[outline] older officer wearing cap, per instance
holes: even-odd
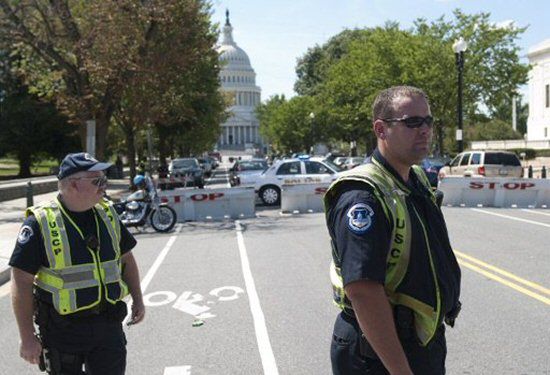
[[[120,222],[110,202],[104,198],[107,179],[104,172],[111,164],[100,162],[86,153],[74,153],[66,156],[61,164],[58,179],[59,194],[55,199],[27,209],[26,218],[20,230],[15,248],[10,260],[12,268],[12,301],[21,339],[20,356],[32,364],[39,364],[43,359],[49,374],[83,374],[83,366],[87,374],[124,374],[126,365],[126,341],[121,322],[127,314],[126,304],[122,300],[129,292],[133,298],[131,323],[137,323],[143,320],[145,313],[137,265],[131,251],[137,242]],[[33,317],[39,328],[39,335],[35,335]]]

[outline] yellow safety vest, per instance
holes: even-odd
[[[47,292],[51,293],[53,306],[59,314],[65,315],[92,308],[100,303],[103,298],[113,305],[128,294],[128,287],[121,277],[122,273],[120,247],[120,222],[111,203],[104,199],[94,207],[108,233],[100,229],[100,224],[96,215],[93,216],[96,221],[97,235],[100,244],[98,249],[94,250],[87,245],[87,253],[75,254],[71,248],[65,224],[65,219],[69,221],[84,241],[85,240],[81,230],[74,222],[57,199],[45,204],[31,207],[26,210],[26,216],[33,214],[39,223],[44,242],[49,267],[41,266],[35,278],[35,286]]]
[[[409,295],[396,292],[407,271],[409,262],[411,247],[411,219],[406,203],[406,198],[410,190],[397,179],[380,163],[372,157],[372,162],[355,168],[342,174],[342,176],[332,183],[325,195],[324,202],[327,209],[335,200],[335,187],[344,181],[356,181],[368,184],[379,202],[389,222],[393,224],[391,236],[392,240],[387,259],[387,265],[384,288],[392,305],[403,305],[413,310],[415,318],[415,327],[417,335],[423,346],[427,345],[435,334],[440,323],[441,305],[441,297],[435,268],[426,228],[418,212],[413,211],[421,225],[423,233],[428,249],[429,262],[433,277],[436,294],[436,305],[432,306]],[[345,294],[341,272],[341,263],[334,242],[331,240],[333,261],[331,262],[330,275],[333,288],[333,295],[334,303],[342,309],[352,309],[351,303]],[[427,177],[421,168],[417,166],[412,166],[414,171],[423,185],[431,192],[432,191]],[[432,192],[432,202],[436,204],[435,197]]]

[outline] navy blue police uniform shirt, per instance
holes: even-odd
[[[341,263],[341,270],[344,286],[354,281],[369,280],[384,284],[388,253],[391,241],[392,224],[388,220],[379,201],[367,184],[354,181],[348,181],[340,184],[336,193],[339,196],[334,204],[327,210],[327,222],[330,235],[335,243]],[[430,248],[434,257],[434,261],[443,304],[443,312],[448,313],[459,299],[460,271],[449,242],[445,221],[439,208],[431,202],[429,193],[417,178],[412,170],[406,184],[376,149],[374,156],[387,169],[412,191],[406,201],[409,212],[418,211],[426,230]],[[435,293],[433,289],[433,279],[419,278],[412,275],[431,275],[431,271],[421,224],[415,215],[411,215],[412,242],[409,269],[402,282],[403,287],[413,288],[423,294],[426,302],[432,300]]]
[[[19,232],[15,247],[9,262],[10,266],[18,268],[31,274],[36,274],[41,266],[49,267],[42,235],[40,231],[40,226],[34,215],[29,215],[25,220]],[[74,212],[67,210],[71,218],[82,231],[85,238],[89,235],[96,235],[96,227],[93,209],[83,212]],[[120,225],[121,231],[120,246],[121,254],[125,254],[135,247],[137,242],[133,236],[124,225]],[[64,218],[65,226],[72,225],[68,219]]]

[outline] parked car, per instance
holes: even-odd
[[[362,164],[365,162],[365,158],[363,157],[349,157],[341,167],[342,167],[345,169],[352,169],[357,166]]]
[[[445,166],[446,162],[444,158],[424,158],[420,164],[420,165],[426,174],[430,183],[431,187],[437,187],[438,181],[438,175],[441,168]]]
[[[306,156],[295,158],[282,160],[275,163],[269,168],[261,174],[255,184],[255,190],[264,204],[270,206],[280,204],[281,192],[281,188],[283,184],[320,183],[325,183],[334,181],[339,175],[342,169],[327,159],[320,157],[316,157],[310,158]]]
[[[181,186],[187,186],[190,181],[195,187],[204,188],[204,170],[200,166],[198,160],[195,158],[179,158],[171,161],[168,168],[170,177],[180,178],[187,177],[187,180],[185,184],[181,183]]]
[[[205,176],[209,177],[212,175],[212,171],[213,169],[212,164],[209,158],[197,158],[198,161],[200,166],[204,171]]]
[[[447,176],[464,176],[468,177],[475,176],[498,177],[522,177],[523,173],[523,169],[520,161],[517,155],[511,152],[501,151],[468,151],[463,152],[458,155],[439,171],[439,179],[443,178]]]
[[[254,186],[259,177],[268,167],[267,161],[264,159],[252,159],[250,160],[240,160],[236,161],[234,165],[230,168],[229,173],[229,181],[231,186],[242,185],[249,185]]]

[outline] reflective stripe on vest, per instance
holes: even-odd
[[[403,305],[413,310],[415,317],[415,327],[419,339],[424,347],[432,339],[437,329],[441,307],[441,301],[438,283],[427,234],[423,221],[415,210],[415,214],[420,222],[428,250],[429,262],[435,284],[434,289],[436,293],[436,306],[431,306],[411,296],[396,292],[406,273],[409,265],[411,245],[411,222],[410,215],[407,209],[406,198],[410,191],[376,160],[372,158],[372,162],[355,168],[342,174],[329,188],[325,196],[325,208],[333,197],[336,186],[343,181],[356,181],[368,184],[373,188],[373,192],[380,204],[389,222],[393,223],[392,232],[392,242],[388,254],[384,288],[392,305]],[[333,243],[333,259],[331,266],[330,274],[335,304],[342,309],[353,309],[345,294],[338,255]],[[427,178],[419,167],[413,165],[413,169],[420,181],[431,193],[431,188]],[[432,200],[435,205],[435,198],[432,193]]]
[[[101,261],[99,253],[87,248],[94,263],[76,264],[72,262],[68,236],[62,215],[63,208],[57,199],[44,205],[32,207],[27,210],[27,216],[32,213],[37,219],[40,225],[46,252],[50,267],[41,267],[36,275],[35,284],[40,288],[52,294],[52,301],[56,310],[63,315],[90,308],[100,303],[103,290],[105,294],[105,299],[111,303],[115,303],[125,297],[128,293],[128,287],[121,278],[120,241],[120,227],[111,204],[105,200],[94,207],[108,232],[114,253],[114,260]],[[77,291],[81,289],[97,287],[97,296],[91,304],[84,306],[77,306]],[[118,296],[109,296],[107,285],[117,283],[121,291]],[[65,212],[67,218],[83,239],[84,238],[80,229]],[[94,216],[99,236],[99,224],[95,215]]]

